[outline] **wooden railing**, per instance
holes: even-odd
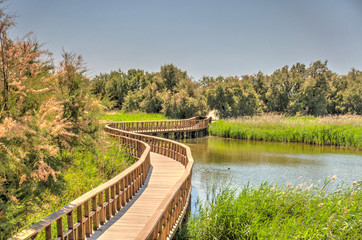
[[[42,220],[36,223],[27,229],[14,236],[14,239],[33,239],[43,230],[45,230],[45,239],[53,239],[52,225],[56,225],[56,235],[58,239],[85,239],[85,236],[90,237],[92,230],[96,230],[120,210],[131,199],[144,183],[150,167],[150,147],[145,143],[136,139],[118,136],[117,138],[122,146],[138,160],[136,163],[109,181],[93,189]],[[66,228],[64,228],[63,222],[66,222]]]
[[[149,132],[157,126],[163,127],[168,126],[170,130],[174,131],[176,126],[184,126],[184,128],[176,128],[182,130],[190,128],[194,131],[206,129],[212,119],[203,119],[193,118],[185,120],[161,121],[141,122],[135,122],[135,124],[125,123],[119,122],[107,124],[104,131],[110,136],[117,139],[122,146],[138,160],[137,162],[116,177],[83,195],[57,211],[25,230],[14,236],[14,239],[33,239],[43,230],[45,230],[45,239],[53,239],[52,226],[56,226],[56,233],[57,239],[85,239],[85,236],[90,237],[92,230],[96,230],[119,211],[135,194],[145,182],[150,166],[150,151],[169,157],[179,162],[185,166],[185,172],[163,201],[138,237],[136,239],[164,239],[172,236],[175,232],[177,226],[181,221],[188,206],[191,192],[191,175],[194,162],[189,147],[181,143],[163,138],[127,131],[128,130],[143,132]],[[66,221],[67,229],[63,229],[63,221]]]
[[[194,161],[191,155],[191,152],[188,146],[179,143],[182,149],[184,149],[185,155],[186,168],[184,173],[180,179],[170,191],[167,196],[159,206],[155,213],[141,232],[136,239],[161,239],[172,238],[176,231],[178,226],[180,225],[189,205],[190,201],[191,191],[191,184],[192,170]]]
[[[128,131],[143,133],[154,132],[165,132],[182,130],[185,131],[193,131],[207,128],[211,122],[211,118],[206,119],[202,119],[198,117],[194,117],[186,120],[175,120],[153,121],[144,121],[122,122],[114,122],[110,123],[111,127]]]

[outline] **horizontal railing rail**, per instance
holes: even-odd
[[[34,238],[43,230],[45,230],[45,239],[53,239],[52,225],[56,224],[56,233],[57,239],[85,239],[85,236],[90,237],[92,230],[96,230],[119,211],[135,194],[145,182],[150,166],[150,151],[169,157],[179,162],[185,166],[185,171],[182,176],[168,194],[137,238],[138,239],[164,239],[172,236],[175,232],[177,226],[181,221],[188,206],[191,192],[191,178],[194,161],[192,157],[190,148],[184,144],[167,139],[143,134],[141,133],[157,130],[157,127],[165,131],[190,130],[196,131],[206,129],[211,122],[211,118],[205,119],[196,117],[191,119],[183,120],[152,121],[142,122],[112,122],[105,125],[105,131],[108,135],[118,140],[121,145],[131,154],[140,160],[114,178],[94,189],[88,192],[42,220],[16,235],[12,239],[25,239]],[[66,229],[63,229],[63,218],[66,218],[67,225]]]

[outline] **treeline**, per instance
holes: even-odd
[[[352,68],[348,75],[340,75],[330,70],[327,66],[327,62],[316,61],[307,66],[298,62],[291,67],[285,66],[269,75],[259,72],[253,75],[246,75],[239,77],[209,77],[205,76],[199,81],[192,81],[187,73],[170,64],[162,66],[160,72],[152,73],[133,69],[125,73],[120,70],[105,74],[101,74],[93,78],[91,82],[91,91],[104,101],[110,100],[116,108],[128,111],[143,111],[149,113],[164,113],[167,117],[180,118],[185,118],[206,113],[210,110],[215,110],[220,117],[224,118],[228,117],[251,116],[258,114],[271,112],[289,115],[312,115],[316,116],[346,114],[362,114],[362,72]]]
[[[139,111],[149,113],[163,113],[167,116],[173,118],[186,118],[198,115],[204,115],[207,111],[207,105],[205,97],[201,95],[198,83],[191,81],[186,72],[179,69],[170,63],[169,65],[162,66],[160,72],[154,73],[149,73],[142,70],[131,69],[126,73],[120,70],[111,72],[108,74],[100,74],[93,78],[91,82],[91,92],[99,97],[105,105],[111,106],[126,111]]]

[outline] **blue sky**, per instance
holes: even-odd
[[[204,76],[233,75],[253,74],[260,70],[268,74],[283,66],[301,62],[308,65],[314,60],[328,60],[328,67],[340,74],[345,74],[353,67],[362,70],[362,0],[256,0],[252,1],[220,0],[137,0],[133,1],[115,0],[7,0],[8,12],[16,14],[16,26],[11,32],[11,36],[20,37],[32,31],[37,39],[44,44],[44,48],[54,53],[54,58],[57,63],[61,58],[62,49],[83,55],[90,76],[119,69],[125,71],[131,68],[138,68],[153,72],[159,70],[161,65],[172,63],[184,70],[196,80]]]

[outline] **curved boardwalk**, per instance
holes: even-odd
[[[170,158],[155,153],[151,153],[151,161],[152,171],[149,177],[149,180],[143,192],[124,214],[123,216],[114,223],[106,230],[100,229],[101,231],[96,231],[94,236],[89,239],[137,239],[137,237],[141,232],[149,220],[155,212],[171,189],[181,177],[185,169],[181,163],[177,162]]]
[[[203,134],[212,119],[201,119],[196,117],[185,120],[154,121],[142,122],[114,122],[106,125],[105,131],[109,136],[114,138],[131,154],[138,160],[133,165],[109,181],[93,189],[27,229],[15,235],[13,239],[32,239],[40,237],[47,239],[139,239],[163,239],[172,238],[183,219],[189,204],[191,189],[191,175],[194,162],[189,147],[181,143],[159,137],[147,135],[156,133],[175,134],[175,137],[191,137]]]

